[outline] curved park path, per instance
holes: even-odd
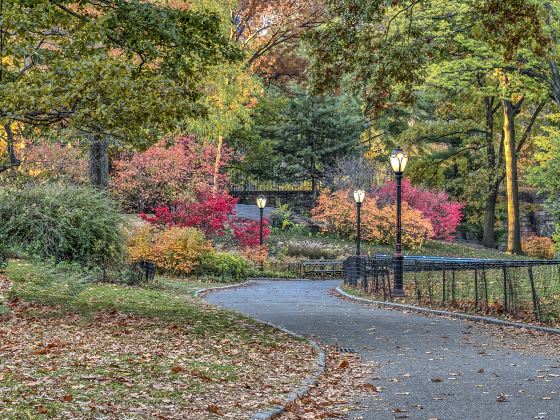
[[[366,359],[380,364],[372,383],[381,388],[381,392],[362,402],[359,410],[351,414],[350,418],[377,419],[409,418],[413,419],[560,419],[560,352],[557,340],[541,341],[543,348],[532,354],[509,349],[507,343],[488,334],[487,327],[474,325],[468,322],[377,308],[340,299],[332,294],[332,289],[338,285],[338,281],[259,281],[253,286],[210,293],[206,298],[208,302],[230,308],[312,338],[324,344],[337,344],[341,347],[355,349]],[[492,326],[494,333],[500,329]]]

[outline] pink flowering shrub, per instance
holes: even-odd
[[[452,201],[447,193],[412,186],[409,180],[404,179],[402,183],[402,194],[403,202],[408,204],[412,208],[420,211],[424,217],[430,221],[432,225],[435,239],[451,240],[462,219],[462,210],[464,205],[456,201]],[[373,193],[377,198],[379,202],[385,204],[394,203],[396,200],[396,185],[395,181],[391,181],[382,186],[378,191]]]
[[[259,247],[259,238],[260,222],[258,221],[243,219],[235,219],[232,223],[234,234],[239,243],[242,247]],[[270,234],[270,229],[267,220],[263,219],[263,240]]]
[[[152,209],[160,203],[171,203],[175,201],[192,201],[198,191],[209,191],[213,186],[214,165],[216,156],[216,147],[210,144],[200,144],[193,136],[181,136],[171,140],[162,140],[143,152],[125,156],[113,162],[113,170],[111,184],[111,192],[120,199],[129,210],[144,211]],[[220,166],[228,163],[232,157],[232,150],[226,147],[222,151]],[[227,175],[220,173],[218,180],[218,190],[224,190],[227,180]]]

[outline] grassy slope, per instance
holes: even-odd
[[[76,269],[63,266],[56,268],[44,263],[25,261],[9,263],[7,275],[13,283],[9,295],[14,301],[12,314],[0,328],[0,341],[8,344],[5,349],[0,348],[0,391],[7,402],[0,410],[0,418],[12,418],[18,411],[34,418],[38,415],[70,417],[113,412],[121,416],[130,414],[129,407],[142,407],[139,417],[180,417],[188,414],[200,419],[222,412],[241,418],[258,408],[269,406],[284,398],[286,392],[299,384],[312,368],[313,351],[304,343],[240,315],[213,307],[192,296],[193,290],[210,284],[164,279],[154,288],[141,288],[91,282],[88,276]],[[9,369],[15,362],[21,368],[19,373]],[[50,384],[39,391],[43,382]],[[269,368],[275,371],[273,375],[267,374]]]

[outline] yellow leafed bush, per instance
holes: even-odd
[[[550,238],[546,237],[542,237],[534,236],[535,237],[524,238],[522,241],[522,248],[524,253],[528,256],[533,258],[552,259],[554,258],[554,243]]]
[[[167,272],[175,274],[189,274],[197,267],[203,254],[212,248],[202,232],[197,229],[190,227],[174,227],[159,231],[150,226],[145,226],[135,231],[130,237],[128,243],[128,251],[130,259],[134,262],[145,260],[154,261],[158,268]]]

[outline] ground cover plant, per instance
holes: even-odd
[[[192,296],[193,289],[201,284],[164,279],[155,289],[93,283],[91,277],[75,267],[61,268],[38,262],[12,261],[0,279],[0,297],[8,296],[8,312],[3,313],[0,328],[0,363],[1,417],[15,418],[24,413],[33,418],[73,418],[83,416],[194,418],[221,416],[232,418],[246,417],[252,412],[277,404],[314,369],[314,350],[304,342],[238,315],[212,307]]]

